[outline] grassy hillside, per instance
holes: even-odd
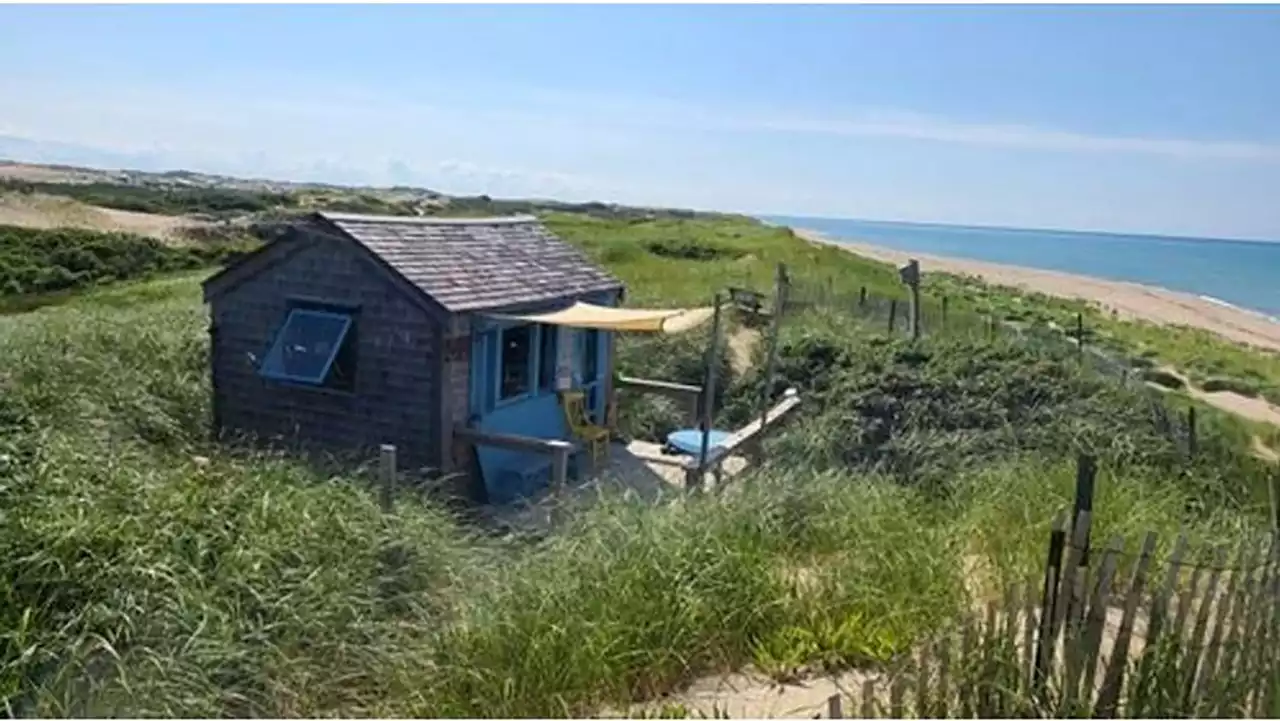
[[[211,239],[174,246],[153,238],[126,233],[107,233],[72,228],[54,229],[35,229],[0,225],[0,309],[15,310],[34,307],[64,298],[68,292],[108,283],[147,278],[162,274],[213,266],[233,253],[249,249],[254,245],[250,239]]]
[[[774,463],[741,479],[734,492],[657,506],[615,497],[577,512],[567,526],[542,539],[487,536],[413,491],[403,491],[394,514],[383,517],[363,475],[331,474],[278,455],[231,451],[208,438],[207,333],[196,275],[100,290],[33,313],[0,318],[0,510],[0,694],[19,715],[314,716],[555,716],[590,713],[666,692],[703,673],[751,664],[783,677],[802,664],[834,667],[883,663],[969,606],[975,560],[997,580],[1034,574],[1052,516],[1071,502],[1073,452],[1087,450],[1102,457],[1096,535],[1187,529],[1195,539],[1230,540],[1262,520],[1252,484],[1261,468],[1241,452],[1247,437],[1226,419],[1207,424],[1200,460],[1186,462],[1125,391],[1103,383],[1066,357],[998,341],[930,339],[913,348],[844,317],[815,312],[789,323],[782,347],[782,373],[808,397],[803,420],[768,444]],[[728,283],[768,284],[776,261],[847,286],[894,290],[891,269],[798,241],[789,232],[734,218],[605,218],[556,213],[547,222],[626,279],[636,300],[700,304]],[[651,377],[696,373],[701,340],[696,336],[625,339],[622,364]],[[750,371],[727,387],[724,420],[741,419],[761,382]],[[632,402],[620,412],[659,421],[664,409]]]

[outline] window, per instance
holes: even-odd
[[[297,308],[290,311],[259,370],[261,375],[268,378],[320,387],[348,390],[354,387],[355,355],[356,350],[353,315],[346,313]]]
[[[558,326],[540,326],[539,384],[540,390],[548,392],[555,390],[557,367],[557,342]]]
[[[504,329],[501,334],[499,400],[507,400],[527,394],[531,389],[531,379],[533,332],[533,326],[525,325]]]
[[[582,345],[582,355],[580,363],[581,376],[583,384],[590,384],[598,380],[599,353],[600,331],[593,329],[584,331]]]

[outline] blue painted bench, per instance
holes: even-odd
[[[507,503],[522,498],[531,498],[550,485],[553,462],[552,456],[544,453],[529,452],[524,454],[504,465],[498,471],[495,486],[491,492],[490,502],[497,504]],[[584,450],[575,444],[575,449],[569,457],[568,475],[576,480],[580,467],[578,461]]]

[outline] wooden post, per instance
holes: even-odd
[[[907,265],[899,269],[900,278],[904,284],[908,286],[910,292],[909,303],[909,331],[912,341],[918,340],[920,335],[920,299],[919,290],[920,276],[919,261],[910,258]]]
[[[861,308],[865,307],[867,298],[867,289],[864,285],[860,287],[858,306]]]
[[[941,299],[941,324],[943,329],[945,330],[947,325],[949,298],[944,295]]]
[[[1078,312],[1076,321],[1076,335],[1078,348],[1077,349],[1078,360],[1082,362],[1085,343],[1084,334],[1084,329],[1083,316],[1082,312]]]
[[[393,507],[396,478],[396,447],[391,444],[382,444],[380,450],[380,459],[379,464],[381,479],[381,491],[380,498],[382,510],[389,513]]]
[[[1188,407],[1187,416],[1188,446],[1188,453],[1189,457],[1194,458],[1197,454],[1198,447],[1197,430],[1197,415],[1195,406],[1193,405]]]
[[[1076,487],[1073,518],[1079,519],[1082,512],[1092,513],[1096,474],[1096,460],[1091,455],[1079,454],[1077,462]],[[1084,546],[1081,550],[1080,561],[1080,566],[1087,566],[1089,561],[1089,536],[1084,536]]]
[[[722,296],[717,292],[715,296],[712,330],[707,353],[707,380],[705,387],[701,424],[702,436],[698,467],[695,481],[698,486],[702,485],[709,449],[709,442],[715,399],[719,360],[719,342],[721,319]],[[780,315],[780,309],[775,309],[775,315]],[[690,478],[686,477],[686,484],[688,487]]]
[[[564,441],[551,441],[550,443],[556,447],[552,455],[552,488],[557,495],[561,493],[567,485],[567,480],[569,456],[573,448],[572,444]],[[592,468],[594,473],[599,469]]]
[[[828,699],[828,718],[833,719],[842,719],[843,715],[841,697],[839,694],[833,694]]]
[[[1034,696],[1038,699],[1042,698],[1046,688],[1053,657],[1056,637],[1053,621],[1059,601],[1058,596],[1058,588],[1062,570],[1062,560],[1068,524],[1061,514],[1055,520],[1050,538],[1043,585],[1040,618],[1040,631],[1034,660],[1033,687]]]
[[[891,336],[894,331],[896,325],[897,305],[897,299],[891,299],[890,306],[890,310],[888,320],[888,331]]]
[[[782,315],[775,313],[771,321],[771,326],[764,378],[759,400],[758,414],[761,419],[761,427],[763,431],[768,410],[776,366]],[[775,304],[783,303],[789,294],[789,282],[785,264],[779,263],[776,270],[775,285]]]

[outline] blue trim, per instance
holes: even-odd
[[[537,395],[538,390],[537,365],[537,358],[539,354],[540,324],[518,323],[504,327],[498,331],[498,338],[494,361],[494,373],[490,374],[493,387],[494,408],[500,408],[529,399]],[[529,349],[526,367],[528,374],[528,386],[524,392],[506,398],[502,398],[502,381],[505,369],[502,356],[505,348],[505,335],[510,331],[522,328],[529,328]]]
[[[314,310],[293,309],[277,329],[267,352],[258,370],[262,377],[274,380],[301,384],[309,386],[320,386],[326,381],[352,323],[351,315]],[[267,369],[268,361],[284,352],[278,347],[283,339],[284,333],[295,319],[299,319],[309,317],[341,321],[342,325],[320,372],[317,376],[303,376],[287,373],[277,373]]]

